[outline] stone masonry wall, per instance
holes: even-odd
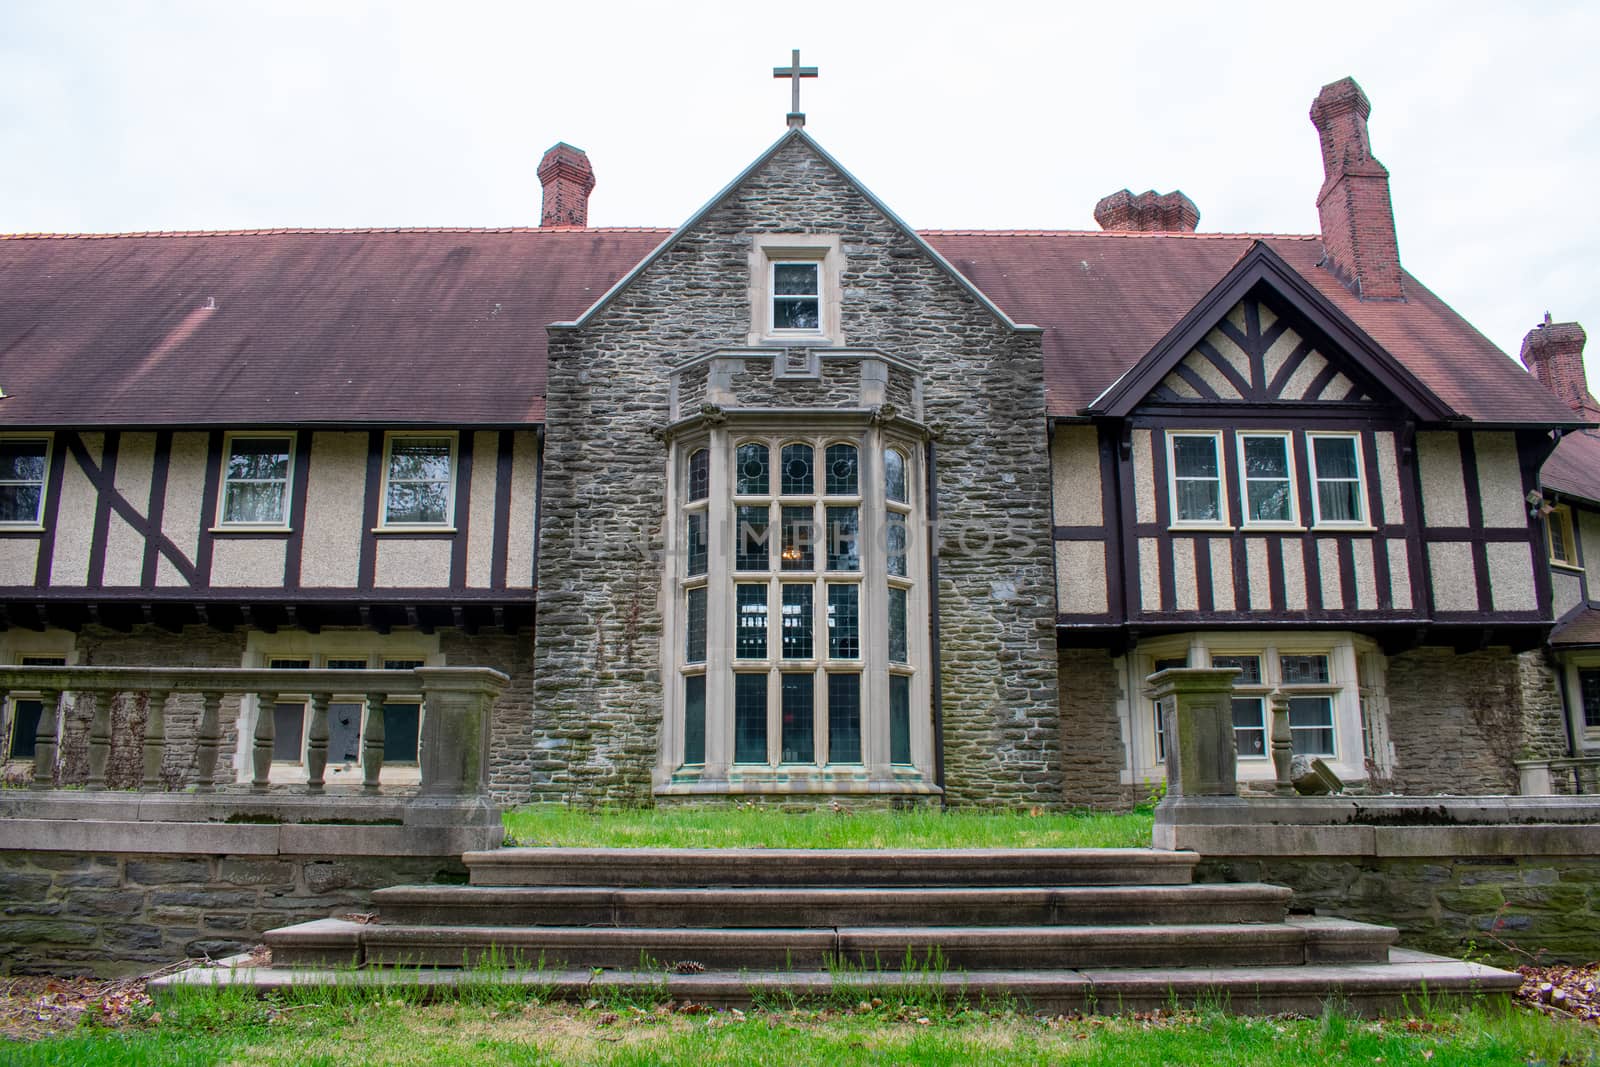
[[[1128,806],[1127,787],[1120,782],[1120,773],[1125,761],[1118,709],[1120,681],[1109,651],[1091,649],[1087,650],[1063,650],[1058,653],[1062,763],[1065,803],[1074,808],[1121,809]]]
[[[223,957],[254,947],[266,930],[330,915],[370,911],[371,890],[397,884],[465,881],[465,871],[458,859],[403,857],[283,857],[191,856],[164,858],[135,854],[0,851],[0,974],[118,974],[149,970],[185,957]]]
[[[1038,336],[1010,331],[803,142],[789,142],[580,331],[551,331],[533,733],[548,743],[532,770],[535,796],[647,802],[663,706],[659,562],[666,473],[664,445],[645,431],[668,421],[667,372],[672,365],[720,348],[747,348],[749,328],[749,256],[756,233],[829,233],[841,237],[842,344],[877,348],[916,364],[924,371],[926,419],[939,431],[937,492],[941,521],[973,531],[963,540],[941,530],[939,599],[948,798],[955,803],[1062,804],[1042,365]]]
[[[1556,667],[1547,647],[1521,654],[1517,657],[1522,714],[1522,742],[1517,758],[1560,758],[1569,755],[1569,740]]]
[[[1514,762],[1524,744],[1522,690],[1518,658],[1506,649],[1492,649],[1460,655],[1447,648],[1423,647],[1390,658],[1388,665],[1388,690],[1390,705],[1390,735],[1395,748],[1394,791],[1415,794],[1444,793],[1475,794],[1516,793],[1518,778]]]

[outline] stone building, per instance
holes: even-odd
[[[538,167],[545,201],[539,228],[10,236],[0,251],[0,661],[275,667],[491,666],[513,678],[493,715],[493,786],[504,798],[659,803],[753,795],[1006,805],[1125,805],[1159,780],[1163,742],[1142,679],[1172,664],[1238,667],[1234,718],[1243,778],[1267,777],[1266,695],[1287,690],[1296,744],[1350,780],[1420,791],[1512,790],[1519,755],[1563,756],[1572,743],[1543,651],[1555,617],[1545,527],[1528,516],[1554,437],[1594,414],[1560,402],[1400,267],[1386,171],[1370,152],[1365,94],[1349,79],[1324,87],[1310,112],[1323,148],[1319,235],[1204,234],[1187,196],[1115,193],[1096,206],[1102,232],[912,231],[805,132],[803,118],[677,230],[588,228],[593,171],[583,151],[557,144]],[[224,707],[224,779],[246,776],[249,740],[269,717],[276,781],[303,775],[306,703],[288,693]],[[357,780],[364,711],[356,693],[331,705],[329,782]],[[385,706],[385,783],[402,786],[417,755],[420,701]],[[34,753],[40,705],[15,693],[6,704],[6,755]],[[132,700],[117,709],[112,768],[134,758],[143,710]]]

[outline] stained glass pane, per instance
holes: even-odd
[[[854,446],[846,444],[828,445],[825,453],[826,471],[826,493],[830,495],[856,495],[858,491],[858,452]]]
[[[886,518],[885,540],[887,572],[892,576],[907,577],[908,558],[907,554],[908,536],[905,516],[897,512],[888,512]]]
[[[704,662],[706,658],[707,636],[707,621],[706,617],[707,590],[703,587],[688,590],[686,597],[686,631],[685,660],[692,663]]]
[[[707,515],[702,511],[690,512],[687,517],[686,550],[687,548],[686,574],[690,576],[704,575],[707,571],[708,558]]]
[[[828,712],[829,764],[853,764],[861,761],[860,675],[852,673],[828,675]]]
[[[894,448],[884,452],[885,482],[885,492],[888,500],[902,503],[907,501],[906,460],[904,454]]]
[[[827,569],[833,571],[858,571],[860,567],[858,526],[859,522],[857,507],[831,507],[826,508],[828,529],[827,556]]]
[[[701,448],[690,455],[688,466],[688,498],[691,502],[706,499],[709,494],[709,452]]]
[[[786,571],[813,570],[816,564],[817,546],[817,531],[813,516],[813,509],[808,506],[786,506],[782,508],[783,524],[782,569]]]
[[[12,439],[0,441],[0,481],[42,481],[45,476],[47,442],[43,439]]]
[[[769,569],[769,512],[767,506],[741,506],[736,509],[737,533],[737,547],[735,569],[740,571],[765,570]]]
[[[888,591],[888,655],[891,663],[909,663],[908,648],[907,601],[908,594],[906,589],[891,587]]]
[[[1213,668],[1239,668],[1241,673],[1235,677],[1234,685],[1259,685],[1261,681],[1260,657],[1253,655],[1213,655],[1211,659]]]
[[[734,699],[735,763],[767,763],[767,676],[763,674],[736,674]]]
[[[784,446],[781,453],[782,461],[780,484],[780,492],[787,495],[811,494],[814,490],[813,468],[814,464],[814,451],[811,446],[803,444],[790,444]]]
[[[767,601],[768,589],[766,585],[740,584],[736,586],[736,659],[764,659],[767,655],[768,615]]]
[[[782,762],[810,763],[815,761],[813,675],[808,674],[785,674],[781,676],[782,706]]]
[[[685,677],[685,748],[684,763],[689,764],[702,764],[705,759],[705,707],[706,679],[703,674]]]
[[[1283,684],[1326,684],[1329,680],[1328,657],[1324,655],[1282,655],[1280,659]]]
[[[1334,735],[1331,697],[1292,697],[1290,701],[1289,714],[1294,754],[1334,756]]]
[[[861,654],[860,646],[858,586],[851,584],[831,584],[827,586],[828,601],[827,605],[829,656],[836,659],[859,659]]]
[[[782,657],[788,659],[810,659],[813,655],[813,586],[789,584],[782,586]]]
[[[890,750],[892,763],[907,764],[911,763],[910,744],[910,700],[911,678],[904,675],[891,675],[889,681]]]
[[[739,446],[736,452],[735,491],[736,495],[763,495],[769,492],[770,487],[768,446],[760,443],[747,443]]]

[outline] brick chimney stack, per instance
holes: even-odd
[[[1583,359],[1586,334],[1579,323],[1552,323],[1548,312],[1544,322],[1526,334],[1521,351],[1521,360],[1531,373],[1583,418],[1590,420],[1600,420],[1600,404],[1588,389]]]
[[[1196,206],[1181,190],[1159,195],[1153,189],[1137,195],[1125,189],[1105,197],[1098,202],[1094,211],[1095,220],[1107,231],[1164,232],[1194,232],[1200,216]]]
[[[536,171],[543,189],[541,227],[577,226],[587,226],[587,199],[595,184],[593,169],[584,151],[559,141],[547,151]]]
[[[1367,124],[1371,103],[1354,79],[1346,78],[1323,87],[1312,106],[1309,116],[1319,133],[1326,178],[1317,199],[1326,263],[1343,283],[1363,299],[1398,300],[1405,298],[1390,195],[1388,170],[1372,156]]]

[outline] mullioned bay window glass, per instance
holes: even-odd
[[[0,524],[35,525],[41,521],[51,442],[46,437],[21,437],[17,438],[0,438]]]
[[[736,587],[736,613],[735,654],[737,659],[766,659],[768,654],[768,588],[766,584],[739,583]]]
[[[1241,479],[1244,483],[1245,524],[1293,524],[1295,520],[1295,494],[1289,434],[1283,433],[1240,433],[1239,438]]]
[[[857,764],[861,762],[861,679],[859,674],[830,672],[828,678],[829,762],[843,764]]]
[[[781,743],[782,749],[781,758],[784,763],[809,763],[815,760],[815,732],[814,677],[811,673],[783,673],[781,678],[782,712]]]
[[[1220,434],[1208,433],[1173,433],[1168,435],[1171,482],[1172,516],[1175,523],[1225,524],[1227,519],[1220,453]]]
[[[703,764],[705,759],[706,679],[704,674],[685,676],[684,730],[685,734],[685,764]]]
[[[393,434],[389,436],[385,466],[385,495],[384,526],[443,526],[449,524],[453,499],[454,436]]]
[[[782,588],[782,659],[811,659],[813,655],[814,610],[813,605],[814,586],[807,584],[785,583]]]
[[[767,763],[767,675],[763,673],[739,673],[734,676],[734,713],[735,763]]]
[[[1359,438],[1356,434],[1311,433],[1307,435],[1312,469],[1313,497],[1316,524],[1360,524],[1365,521],[1364,492]]]

